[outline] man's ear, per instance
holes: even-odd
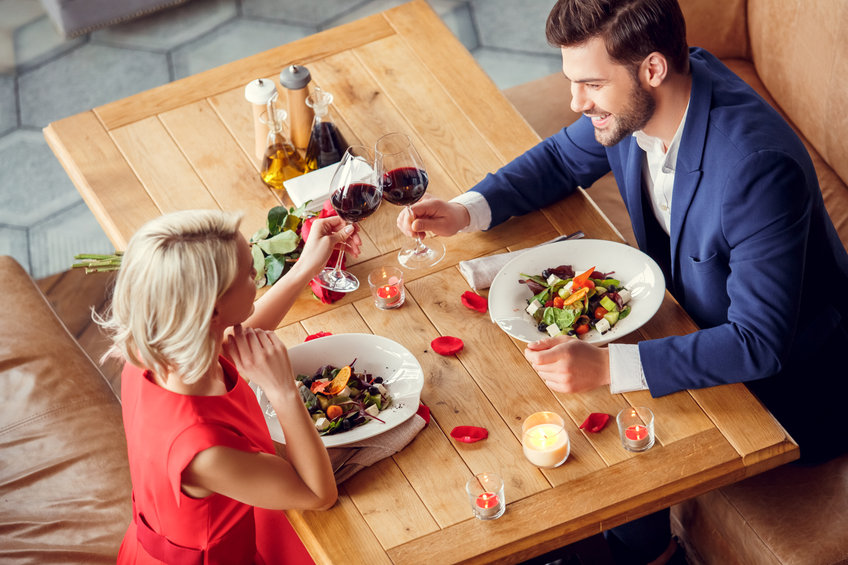
[[[639,70],[640,76],[647,85],[655,88],[661,85],[668,75],[669,69],[668,61],[664,55],[658,52],[653,52],[646,57],[642,62]]]

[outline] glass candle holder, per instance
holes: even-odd
[[[525,457],[536,466],[546,468],[555,468],[564,463],[570,454],[570,443],[567,431],[564,428],[564,419],[554,412],[537,412],[526,418],[523,424],[522,444]]]
[[[384,309],[393,309],[401,306],[405,299],[405,293],[403,285],[403,272],[397,267],[386,266],[373,270],[368,277],[369,286],[377,308]]]
[[[479,473],[466,482],[466,491],[473,514],[480,520],[489,520],[499,518],[505,511],[504,481],[495,473]]]
[[[619,412],[616,419],[622,444],[625,449],[630,451],[637,452],[644,451],[652,447],[655,441],[654,428],[654,416],[651,410],[646,407],[628,407]]]

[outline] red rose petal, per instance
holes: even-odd
[[[465,443],[472,443],[488,438],[488,432],[486,428],[471,426],[456,426],[449,434],[457,441]]]
[[[610,419],[610,415],[605,413],[591,413],[579,427],[580,429],[584,429],[588,432],[596,433],[601,431],[606,425]]]
[[[304,342],[310,341],[318,338],[332,335],[332,333],[331,332],[319,331],[319,332],[312,334],[308,335],[305,339]]]
[[[465,291],[461,296],[462,303],[468,308],[482,313],[486,313],[488,309],[488,305],[487,298],[471,291]]]
[[[431,416],[429,407],[421,403],[420,403],[416,413],[425,421],[425,425],[430,423]]]
[[[464,344],[460,338],[449,336],[442,336],[431,341],[431,347],[438,354],[446,356],[453,355],[461,351],[464,345]]]

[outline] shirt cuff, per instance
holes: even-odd
[[[488,228],[491,223],[491,210],[484,196],[477,191],[468,191],[450,200],[462,205],[468,210],[470,218],[469,224],[465,227],[460,229],[458,233],[464,233],[480,231]]]
[[[608,348],[610,361],[610,394],[615,394],[640,390],[645,390],[649,388],[646,381],[642,367],[638,345],[630,344],[610,344]]]

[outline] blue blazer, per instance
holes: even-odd
[[[644,153],[631,135],[613,147],[604,147],[595,140],[591,121],[585,117],[541,143],[471,189],[483,194],[492,209],[493,226],[511,217],[549,205],[612,170],[628,210],[639,247],[666,267],[667,287],[702,329],[692,334],[640,342],[639,349],[646,380],[654,397],[685,389],[766,379],[751,386],[772,409],[790,419],[797,418],[788,400],[799,400],[798,390],[846,390],[848,379],[845,357],[848,347],[848,258],[824,206],[814,167],[800,139],[777,112],[715,57],[700,48],[691,49],[692,91],[676,167],[671,214],[671,232],[665,247],[655,245],[648,231],[654,221],[650,207],[643,208],[642,166]],[[811,394],[808,403],[818,402],[818,395]]]

